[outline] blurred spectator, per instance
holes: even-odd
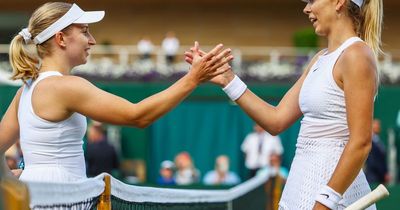
[[[199,182],[200,174],[199,170],[195,168],[191,157],[189,153],[185,152],[180,152],[175,158],[176,173],[175,174],[175,181],[177,185],[188,185],[192,184],[197,183]]]
[[[285,167],[281,166],[281,156],[275,153],[271,153],[269,160],[270,162],[269,166],[267,166],[261,169],[257,172],[257,175],[266,173],[270,176],[268,180],[265,184],[265,190],[267,198],[266,207],[267,210],[274,210],[278,209],[279,200],[280,200],[282,193],[283,187],[286,181],[288,175],[288,171]]]
[[[175,35],[176,34],[172,31],[169,31],[166,35],[166,36],[162,42],[162,48],[166,56],[166,60],[168,65],[173,64],[175,60],[176,55],[178,52],[180,44],[179,41]]]
[[[245,153],[245,163],[246,167],[250,170],[250,177],[253,177],[259,169],[263,167],[268,166],[270,162],[269,158],[272,153],[275,153],[282,156],[283,148],[279,136],[273,136],[265,131],[262,127],[255,123],[254,128],[254,132],[247,135],[241,146],[241,150]]]
[[[162,185],[174,185],[176,184],[174,178],[174,164],[172,161],[166,160],[161,163],[160,171],[160,175],[157,180],[157,184]]]
[[[280,176],[283,180],[286,180],[288,175],[288,169],[286,168],[281,165],[281,155],[280,155],[276,153],[271,153],[270,157],[269,158],[270,163],[269,165],[264,167],[257,171],[257,175],[261,174],[265,174],[265,173],[269,174],[270,177]]]
[[[111,174],[113,169],[118,169],[118,159],[116,151],[114,147],[108,143],[103,125],[102,123],[96,121],[92,121],[88,128],[87,135],[88,143],[87,145],[85,157],[87,165],[87,175],[90,177],[96,176],[104,172]]]
[[[239,183],[240,183],[240,179],[236,173],[231,171],[229,171],[229,158],[225,155],[221,155],[216,158],[215,163],[215,170],[214,170],[207,172],[203,180],[203,183],[207,185],[235,185]]]
[[[154,47],[152,42],[149,37],[144,36],[139,42],[138,41],[137,47],[140,54],[140,58],[143,60],[146,60],[151,58],[151,55],[153,51]]]
[[[381,125],[380,120],[374,118],[372,126],[372,147],[369,155],[366,161],[366,165],[365,172],[368,182],[373,183],[387,183],[390,179],[388,172],[386,157],[386,151],[385,146],[381,140],[379,135],[381,131]]]
[[[397,127],[400,128],[400,110],[399,110],[397,115],[396,124]]]

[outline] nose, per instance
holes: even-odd
[[[307,3],[304,9],[303,8],[303,13],[307,15],[311,13],[311,8],[310,3]]]
[[[89,35],[89,44],[92,45],[96,45],[96,41],[94,37],[90,34]]]

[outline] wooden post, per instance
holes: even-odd
[[[100,199],[98,204],[97,207],[98,210],[111,210],[111,180],[109,175],[106,175],[104,176],[105,188],[102,194],[100,195]]]
[[[1,180],[1,193],[3,201],[4,209],[11,210],[29,210],[29,201],[30,203],[29,195],[29,191],[27,186],[26,185],[15,178],[7,177],[3,177]]]

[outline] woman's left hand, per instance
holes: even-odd
[[[318,202],[316,202],[313,208],[313,210],[331,210],[329,208]]]

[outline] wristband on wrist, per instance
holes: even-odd
[[[333,210],[335,210],[338,208],[338,204],[341,199],[342,199],[342,195],[341,195],[330,187],[326,185],[324,186],[323,186],[319,193],[317,195],[315,200],[327,207]]]
[[[234,78],[225,88],[224,86],[223,90],[228,96],[232,101],[236,101],[245,91],[247,88],[247,86],[236,74]]]

